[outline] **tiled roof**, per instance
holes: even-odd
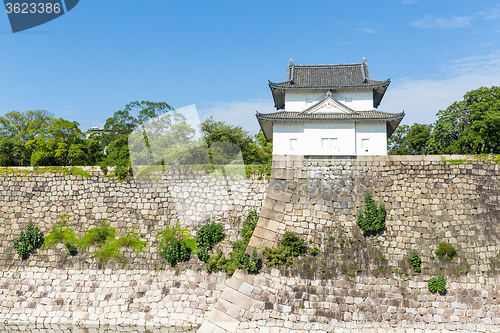
[[[384,80],[374,80],[369,77],[368,67],[365,61],[361,63],[333,65],[296,65],[290,62],[287,71],[287,81],[276,83],[269,81],[269,86],[272,92],[276,109],[284,109],[285,103],[284,95],[287,90],[308,89],[330,89],[334,90],[343,89],[360,89],[367,88],[373,90],[373,106],[378,107],[386,90],[390,83],[390,79]]]
[[[298,112],[282,111],[266,114],[256,113],[257,120],[282,121],[322,121],[326,120],[347,121],[372,120],[400,120],[405,116],[404,112],[398,113],[396,114],[373,110],[367,111],[357,111],[354,113],[310,113]]]
[[[289,64],[287,81],[279,83],[269,82],[270,88],[287,89],[319,89],[352,88],[365,88],[387,87],[390,83],[389,79],[384,81],[374,80],[369,78],[368,67],[365,62],[356,64],[328,65],[299,65]]]

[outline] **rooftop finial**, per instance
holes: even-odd
[[[292,57],[291,59],[290,57],[289,66],[292,66],[293,64],[292,60],[293,61]]]
[[[363,63],[366,63],[366,59],[363,55],[362,61],[363,59]]]

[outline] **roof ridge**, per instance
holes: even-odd
[[[288,67],[318,67],[339,66],[351,67],[358,66],[362,65],[364,63],[352,63],[350,64],[325,64],[307,65],[301,65],[293,64],[290,66]]]

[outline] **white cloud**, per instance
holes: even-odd
[[[469,25],[474,18],[471,16],[455,16],[451,18],[443,18],[426,15],[423,19],[418,20],[411,23],[414,27],[425,29],[433,28],[450,29],[461,28]]]
[[[500,15],[500,5],[496,5],[498,6],[489,7],[484,10],[477,13],[477,14],[487,20],[491,20],[499,17]]]
[[[403,4],[407,5],[409,4],[413,4],[418,2],[418,0],[403,0],[402,3]]]
[[[451,61],[444,65],[442,71],[431,78],[404,78],[396,80],[392,83],[385,96],[379,110],[396,113],[404,110],[406,114],[403,123],[410,125],[414,123],[435,123],[437,112],[446,108],[455,101],[462,100],[465,93],[483,86],[489,87],[494,85],[499,86],[500,70],[500,51],[489,55],[469,57]]]
[[[361,31],[368,34],[373,34],[377,32],[374,29],[370,28],[359,28],[356,30]]]
[[[219,121],[224,121],[229,124],[239,126],[253,134],[257,134],[261,130],[255,115],[256,111],[263,113],[269,113],[278,111],[274,107],[274,103],[272,99],[252,99],[254,100],[227,102],[222,102],[214,103],[205,107],[198,107],[201,122],[213,115],[214,120]]]

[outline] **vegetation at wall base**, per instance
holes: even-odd
[[[243,224],[242,231],[242,238],[236,241],[231,244],[233,248],[227,258],[223,255],[222,251],[218,250],[216,254],[210,255],[206,262],[206,269],[210,272],[215,272],[223,270],[230,275],[234,273],[236,269],[247,269],[250,273],[254,273],[258,272],[261,266],[261,262],[257,255],[257,252],[254,250],[251,257],[245,252],[258,220],[258,214],[254,207],[252,207],[249,212]],[[204,254],[203,258],[207,258]],[[203,260],[200,256],[198,257]]]
[[[38,226],[35,226],[31,220],[27,226],[25,231],[22,230],[19,237],[15,238],[13,242],[13,247],[17,251],[19,256],[24,260],[28,258],[34,251],[43,245],[44,239],[43,235],[39,231]]]
[[[69,254],[73,256],[76,255],[77,251],[76,244],[79,244],[78,234],[73,230],[69,221],[72,215],[64,214],[59,216],[60,221],[56,222],[52,228],[52,229],[45,238],[44,247],[46,249],[51,247],[59,243],[64,244],[67,249]]]
[[[431,293],[439,292],[440,294],[444,294],[446,290],[446,282],[443,274],[441,274],[436,278],[437,277],[432,277],[432,278],[428,280],[428,288]]]
[[[421,271],[421,259],[419,253],[416,251],[412,251],[409,259],[408,260],[410,263],[413,270],[414,271],[418,273],[422,272]]]
[[[435,252],[436,256],[441,259],[446,259],[452,261],[453,259],[457,254],[457,252],[455,248],[451,245],[446,242],[443,241],[438,244],[438,248]]]
[[[217,244],[225,239],[224,226],[220,223],[208,222],[204,225],[199,227],[196,233],[196,238],[198,248],[196,252],[200,260],[206,262],[209,258],[208,252]]]
[[[380,203],[378,209],[370,191],[365,191],[365,200],[364,211],[360,211],[357,216],[357,223],[361,230],[367,234],[375,234],[385,229],[385,219],[386,217],[385,206],[383,202]]]
[[[176,266],[178,262],[185,261],[189,259],[191,253],[196,253],[198,244],[197,242],[190,233],[188,229],[180,227],[180,223],[178,220],[173,228],[168,227],[164,230],[157,232],[157,239],[159,242],[158,249],[173,268]]]
[[[49,166],[47,167],[35,167],[31,170],[27,169],[19,169],[10,167],[0,168],[0,176],[11,175],[29,177],[33,175],[40,175],[48,173],[53,174],[60,174],[66,176],[81,176],[85,178],[90,178],[91,174],[84,170],[78,167],[73,167]]]
[[[264,249],[263,254],[266,258],[264,262],[266,265],[271,267],[281,265],[293,265],[293,258],[304,254],[307,248],[305,245],[305,241],[299,237],[295,234],[287,231],[283,236],[279,246],[275,248],[271,248],[267,247]]]

